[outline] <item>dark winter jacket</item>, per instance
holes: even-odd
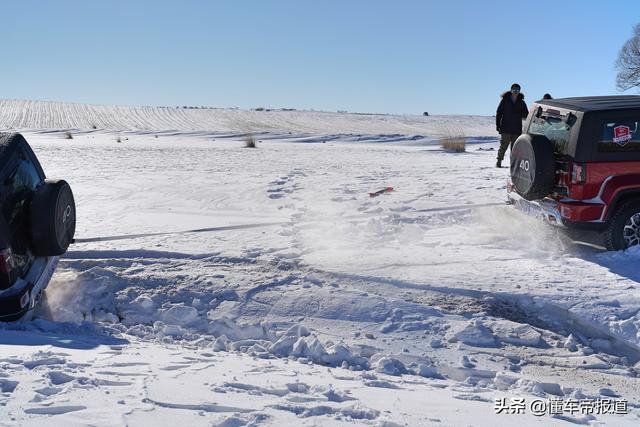
[[[506,92],[501,96],[501,100],[496,113],[496,126],[499,133],[515,134],[518,135],[522,133],[522,120],[528,116],[528,110],[522,93],[519,93],[515,102],[512,101],[511,92]]]

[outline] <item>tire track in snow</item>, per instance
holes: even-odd
[[[544,297],[535,297],[524,295],[438,286],[406,282],[399,280],[345,273],[337,273],[315,268],[310,268],[314,273],[326,275],[334,279],[349,280],[357,283],[366,288],[366,283],[376,283],[393,286],[402,289],[409,289],[433,292],[444,295],[451,295],[472,298],[485,308],[487,315],[529,325],[556,333],[566,337],[573,334],[583,345],[592,347],[596,351],[627,359],[625,365],[631,366],[640,361],[640,346],[627,340],[611,331],[582,318],[570,310],[551,301]],[[604,341],[598,345],[596,340]]]

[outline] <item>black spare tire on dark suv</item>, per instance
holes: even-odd
[[[37,189],[31,201],[29,211],[31,241],[33,252],[37,255],[45,256],[60,255],[64,254],[73,240],[76,223],[76,215],[74,198],[69,184],[63,180],[50,180],[46,179]]]
[[[73,239],[76,223],[75,201],[70,186],[63,180],[46,180],[41,165],[24,137],[18,133],[0,134],[0,164],[6,188],[2,191],[14,193],[4,195],[3,199],[10,199],[6,206],[2,207],[9,224],[18,224],[27,230],[10,230],[11,235],[26,231],[27,246],[35,256],[56,256],[64,254]]]
[[[555,184],[555,164],[553,146],[547,137],[541,135],[522,134],[515,142],[511,152],[510,172],[513,187],[517,193],[527,200],[534,200],[543,198],[552,192]]]
[[[0,321],[10,321],[19,319],[36,306],[56,267],[59,255],[65,253],[75,234],[76,214],[75,203],[71,189],[65,181],[55,181],[47,180],[38,159],[23,136],[17,133],[0,133]]]

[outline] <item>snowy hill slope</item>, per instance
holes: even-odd
[[[318,134],[326,135],[339,134],[426,135],[435,136],[448,132],[464,129],[468,136],[487,135],[494,128],[492,118],[480,116],[440,116],[430,117],[403,115],[371,115],[302,111],[255,111],[232,109],[190,109],[170,107],[142,107],[110,106],[38,101],[0,100],[0,129],[103,129],[121,131],[182,131],[237,134],[241,133]]]
[[[455,119],[477,142],[464,153],[448,153],[431,144],[414,143],[412,132],[395,136],[391,144],[378,137],[399,132],[400,121],[383,126],[372,117],[287,111],[292,123],[274,125],[257,149],[244,149],[242,138],[211,138],[213,132],[237,133],[239,128],[161,133],[169,121],[155,118],[158,131],[133,130],[119,143],[115,133],[89,129],[66,141],[60,129],[43,130],[26,121],[27,136],[48,175],[69,180],[78,204],[78,238],[269,222],[275,225],[214,233],[179,234],[74,245],[62,260],[34,320],[0,326],[0,425],[279,425],[368,425],[389,427],[427,425],[636,425],[640,416],[640,336],[639,251],[606,253],[584,246],[506,206],[473,207],[504,200],[506,171],[494,168],[496,140],[490,118],[429,118],[434,130]],[[562,411],[537,417],[527,408],[524,415],[495,414],[495,399],[541,399],[583,403],[626,398],[628,414]],[[125,123],[129,118],[116,107],[106,107],[105,123]],[[358,128],[370,143],[329,135]],[[395,190],[373,199],[367,193],[389,186]],[[263,112],[237,112],[254,121]],[[420,129],[427,143],[438,136]],[[34,107],[32,113],[44,117],[52,113]],[[290,139],[289,132],[306,132],[304,137]]]

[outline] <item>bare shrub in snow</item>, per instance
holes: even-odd
[[[457,152],[457,153],[466,151],[466,137],[464,132],[461,128],[453,126],[442,126],[441,133],[440,144],[443,149],[450,152]]]
[[[245,148],[257,148],[255,136],[252,134],[247,134],[245,137],[244,141],[245,143]]]
[[[441,145],[445,150],[455,152],[466,152],[466,137],[458,137],[456,138],[446,138],[441,140]]]

